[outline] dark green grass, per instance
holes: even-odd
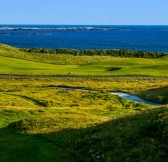
[[[51,132],[50,131],[35,133],[40,129],[48,128],[53,129],[57,125],[62,125],[62,120],[60,121],[54,118],[30,118],[12,123],[7,127],[0,129],[1,144],[0,145],[0,160],[5,162],[16,161],[30,161],[34,162],[47,161],[103,161],[111,162],[126,161],[135,161],[139,162],[143,161],[154,162],[160,161],[165,162],[167,161],[167,149],[168,127],[167,129],[168,120],[167,116],[168,110],[166,106],[161,108],[153,109],[130,115],[118,118],[94,125],[81,128],[74,128],[73,126],[75,123],[68,120],[64,121],[64,126],[66,123],[69,127],[63,127]]]
[[[146,91],[141,92],[139,95],[146,98],[148,100],[152,101],[156,101],[162,104],[168,104],[168,85],[158,88],[153,88]]]
[[[74,150],[79,158],[80,160],[89,161],[106,161],[113,162],[124,161],[128,161],[133,162],[131,161],[142,162],[142,161],[155,162],[159,161],[166,162],[167,160],[167,150],[168,140],[167,142],[168,134],[168,108],[160,108],[138,114],[118,119],[99,125],[95,127],[89,128],[81,138],[77,140],[73,146]]]
[[[46,140],[42,140],[34,136],[28,135],[22,135],[17,133],[13,130],[11,130],[8,128],[1,128],[0,131],[0,161],[5,162],[47,162],[45,161],[57,162],[55,161],[62,162],[75,161],[75,159],[73,159],[73,156],[69,156],[69,154],[67,151],[60,148],[54,145]]]

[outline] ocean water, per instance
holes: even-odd
[[[0,25],[0,43],[2,43],[21,48],[21,47],[28,48],[48,48],[57,49],[62,48],[85,49],[123,49],[138,50],[149,51],[164,52],[168,52],[168,26],[120,26],[114,25],[116,26],[90,25]]]

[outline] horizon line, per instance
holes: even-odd
[[[77,25],[81,26],[80,25],[82,26],[85,25],[90,26],[88,25],[97,26],[168,26],[168,24],[46,24],[48,23],[44,24],[33,24],[29,23],[31,24],[25,23],[27,24],[22,23],[24,24],[20,23],[16,24],[16,23],[11,24],[5,23],[7,24],[1,24],[0,22],[0,25],[59,25],[57,26],[62,25],[68,25],[66,26],[70,25],[68,26]]]

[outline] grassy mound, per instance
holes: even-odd
[[[146,98],[147,100],[155,102],[156,101],[159,103],[164,104],[168,104],[168,86],[163,86],[165,87],[155,88],[157,87],[148,90],[146,91],[141,92],[139,95]]]
[[[45,63],[49,64],[62,65],[81,65],[93,62],[108,61],[109,61],[111,57],[109,56],[98,56],[96,55],[92,57],[88,56],[75,56],[68,53],[61,54],[45,53],[37,53],[33,51],[32,52],[28,52],[20,50],[17,48],[12,47],[4,44],[0,44],[0,56],[2,56],[14,58],[18,58],[18,59],[31,61]]]
[[[19,161],[30,162],[42,162],[49,161],[53,162],[58,161],[62,162],[77,161],[126,161],[146,161],[150,162],[157,161],[165,161],[166,157],[167,135],[167,128],[168,106],[157,108],[156,107],[134,102],[109,94],[108,91],[116,90],[125,91],[135,94],[148,95],[156,99],[159,97],[166,98],[166,87],[168,83],[165,79],[158,80],[154,79],[120,78],[113,78],[109,77],[99,78],[98,77],[88,78],[81,77],[77,78],[66,78],[62,78],[52,79],[48,78],[44,79],[0,79],[0,98],[1,96],[0,107],[0,161],[7,162]],[[61,87],[68,88],[82,88],[83,91],[63,89],[56,89]]]
[[[0,42],[0,51],[1,51],[5,50],[3,51],[14,52],[19,52],[19,49],[16,48],[5,44],[1,44]]]
[[[73,146],[74,151],[79,159],[79,161],[107,161],[111,162],[126,161],[130,161],[130,162],[134,161],[139,162],[143,161],[154,162],[160,161],[165,162],[167,161],[167,150],[168,140],[167,142],[168,136],[168,108],[160,108],[144,112],[140,114],[135,115],[117,119],[88,129],[83,137],[77,140]]]
[[[34,139],[35,136],[38,140],[41,140],[41,144],[47,142],[58,148],[63,151],[64,149],[64,154],[68,154],[70,159],[71,157],[75,161],[88,161],[103,162],[101,161],[109,162],[128,161],[132,162],[135,161],[140,162],[142,161],[155,162],[159,161],[166,162],[167,158],[167,152],[168,124],[168,107],[160,107],[162,108],[153,109],[130,115],[118,118],[105,122],[97,119],[97,124],[93,124],[93,119],[92,122],[92,126],[84,127],[90,122],[88,122],[93,116],[89,119],[84,114],[83,121],[86,124],[82,126],[82,122],[78,118],[80,127],[73,127],[76,122],[72,116],[72,120],[60,120],[56,118],[36,118],[21,120],[13,123],[7,128],[24,133],[26,132],[26,135]],[[45,130],[44,132],[32,131],[33,130],[38,130],[39,128]],[[47,151],[50,152],[50,149]]]

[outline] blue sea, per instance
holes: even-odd
[[[147,51],[164,52],[168,52],[168,26],[130,26],[110,25],[112,26],[102,25],[0,25],[0,43],[6,44],[17,47],[22,48],[20,47],[29,48],[48,48],[57,49],[62,48],[85,49],[121,49],[138,50]]]

